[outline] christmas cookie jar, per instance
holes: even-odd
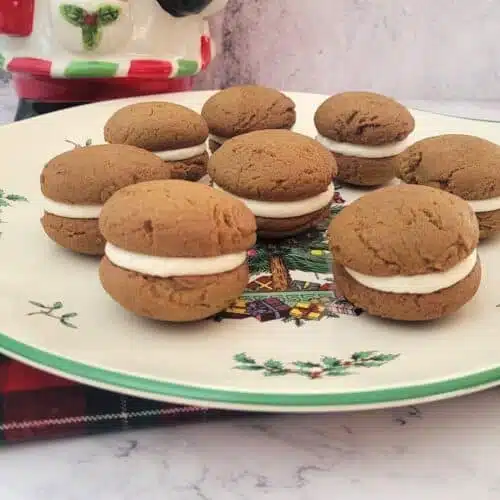
[[[13,82],[20,99],[41,102],[87,102],[106,99],[189,89],[192,76],[203,70],[211,61],[214,51],[207,24],[208,17],[224,8],[228,0],[22,0],[5,0],[0,3],[0,65],[13,74]]]

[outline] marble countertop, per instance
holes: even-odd
[[[329,500],[333,498],[366,499],[444,500],[500,499],[500,388],[462,398],[414,407],[356,413],[310,415],[251,415],[233,419],[88,437],[52,442],[41,442],[4,447],[0,453],[0,499],[5,500],[255,500]],[[411,101],[411,105],[422,109],[471,115],[481,118],[500,119],[500,103],[437,103]],[[7,122],[13,108],[0,103],[0,121]]]

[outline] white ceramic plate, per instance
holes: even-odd
[[[0,348],[3,353],[50,372],[88,384],[146,398],[224,408],[266,411],[330,411],[400,405],[451,397],[500,384],[500,307],[498,256],[500,240],[484,243],[479,250],[484,267],[484,280],[475,299],[450,319],[419,325],[382,321],[357,312],[352,306],[335,297],[321,232],[273,249],[251,251],[250,260],[254,275],[241,310],[268,310],[260,319],[282,314],[289,318],[261,321],[253,316],[242,319],[207,320],[196,324],[177,326],[152,322],[134,316],[121,309],[102,291],[97,274],[98,261],[61,250],[46,238],[40,226],[41,200],[38,175],[47,159],[71,147],[66,141],[102,143],[102,126],[111,113],[132,100],[96,104],[63,111],[0,128],[2,202],[0,249],[2,268],[0,275]],[[441,133],[472,133],[500,143],[500,125],[415,112],[417,126],[414,139]],[[297,131],[313,135],[313,112],[325,96],[290,93],[298,108]],[[201,92],[160,97],[199,110],[209,94]],[[270,275],[290,272],[285,282],[289,292],[273,292],[269,285]],[[339,192],[347,201],[363,194],[343,187]],[[290,317],[310,314],[306,320]]]

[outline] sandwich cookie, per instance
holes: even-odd
[[[484,139],[470,135],[450,134],[428,138],[420,141],[409,148],[400,158],[398,175],[405,183],[424,185],[442,189],[458,196],[467,201],[478,218],[481,240],[500,232],[500,146]]]
[[[399,185],[380,189],[366,195],[347,206],[332,221],[328,230],[329,245],[333,256],[335,281],[340,291],[349,301],[373,315],[397,320],[410,321],[432,320],[452,314],[472,299],[478,289],[481,278],[481,267],[477,252],[479,233],[477,219],[467,202],[447,192],[424,186]]]
[[[177,322],[194,321],[209,317],[227,308],[244,290],[248,282],[247,251],[254,245],[256,238],[255,218],[245,205],[229,195],[205,185],[178,180],[143,183],[120,190],[105,204],[100,217],[100,229],[107,241],[105,253],[100,266],[101,283],[108,294],[124,308],[138,315],[158,320]]]
[[[201,113],[208,125],[210,130],[209,143],[210,151],[215,152],[227,139],[240,135],[258,130],[271,129],[291,129],[295,123],[296,117],[295,104],[291,99],[275,89],[254,85],[242,85],[228,88],[216,93],[206,101]]]
[[[170,170],[156,155],[132,146],[122,145],[94,145],[69,151],[57,156],[48,163],[43,170],[40,177],[44,214],[41,221],[45,233],[54,241],[61,246],[79,253],[94,255],[102,255],[104,251],[104,239],[98,229],[98,220],[103,205],[114,192],[125,186],[143,181],[169,178]]]
[[[256,217],[259,237],[267,238],[283,238],[303,232],[329,217],[334,191],[332,180],[337,171],[335,160],[328,151],[311,138],[287,130],[267,130],[252,132],[229,140],[213,154],[207,167],[215,189],[226,191],[246,204]]]
[[[115,113],[106,123],[104,133],[105,140],[112,144],[127,144],[142,148],[154,153],[170,167],[172,178],[193,181],[198,181],[205,175],[208,158],[206,143],[208,135],[208,128],[203,118],[196,112],[183,106],[166,102],[145,102],[126,106]]]
[[[317,140],[334,154],[339,168],[338,180],[350,184],[360,186],[377,186],[387,183],[395,177],[397,158],[411,143],[410,136],[416,126],[412,115],[404,106],[392,99],[379,94],[366,92],[347,92],[332,96],[321,104],[315,114],[314,120],[318,133]]]

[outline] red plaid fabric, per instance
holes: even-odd
[[[13,442],[44,438],[56,438],[112,431],[193,421],[197,422],[204,421],[213,416],[222,416],[237,415],[238,413],[162,403],[126,396],[81,385],[34,369],[23,364],[0,355],[0,441]]]

